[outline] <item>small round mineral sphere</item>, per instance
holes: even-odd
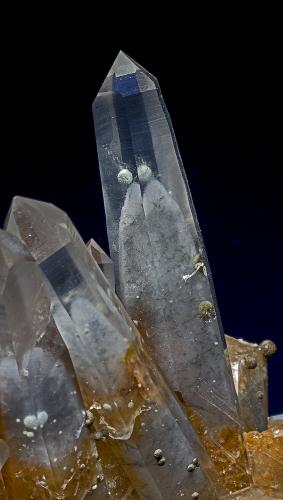
[[[149,181],[152,175],[152,171],[150,167],[149,166],[145,164],[140,164],[137,169],[138,173],[139,180],[142,182],[146,182]]]
[[[127,169],[125,168],[119,171],[117,178],[119,183],[124,184],[131,184],[133,180],[133,178],[132,173]]]

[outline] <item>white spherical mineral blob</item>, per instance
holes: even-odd
[[[117,178],[119,183],[124,184],[130,184],[132,183],[133,179],[132,173],[127,169],[122,169],[118,174]]]
[[[140,181],[143,182],[148,182],[152,176],[152,172],[151,168],[148,165],[144,164],[140,164],[142,165],[138,166],[138,176]]]

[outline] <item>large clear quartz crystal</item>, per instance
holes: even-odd
[[[214,487],[211,487],[205,472],[211,473],[211,466],[195,432],[176,399],[167,387],[150,359],[145,352],[139,334],[66,214],[52,205],[23,198],[15,198],[7,222],[7,229],[24,242],[38,267],[28,257],[9,269],[5,295],[6,317],[14,322],[24,329],[26,322],[37,321],[39,326],[29,324],[31,341],[20,343],[15,329],[7,335],[11,341],[2,363],[11,363],[11,380],[22,387],[20,391],[9,390],[6,403],[10,409],[8,437],[17,431],[17,448],[10,447],[14,458],[10,462],[16,473],[22,466],[29,467],[34,478],[41,466],[45,483],[58,480],[48,475],[51,460],[53,475],[59,462],[62,475],[73,455],[76,461],[71,467],[76,470],[89,471],[88,464],[74,448],[74,435],[79,437],[78,449],[82,452],[95,441],[97,446],[96,464],[103,469],[93,487],[90,498],[104,498],[104,494],[120,500],[131,492],[130,498],[169,500],[181,496],[188,498],[197,491],[202,499],[214,499]],[[26,415],[34,416],[36,429],[26,429],[35,436],[23,435]],[[32,307],[40,297],[44,304],[42,315],[33,314]],[[82,427],[82,408],[87,410],[88,429]],[[190,472],[186,469],[197,457],[201,465]],[[43,411],[48,417],[42,428],[37,423]],[[23,296],[31,293],[33,280],[39,280],[41,286],[34,287],[34,295]],[[29,449],[18,447],[18,442],[23,442]],[[84,434],[90,432],[89,439],[84,443]],[[62,355],[56,355],[54,342]],[[10,255],[5,266],[11,265]],[[69,408],[69,404],[74,404],[74,411]],[[39,441],[32,445],[33,438]]]
[[[132,318],[137,325],[152,356],[159,365],[167,381],[178,397],[200,436],[215,466],[218,478],[228,492],[248,486],[250,482],[242,439],[243,427],[231,370],[227,356],[226,345],[213,289],[213,285],[202,239],[171,123],[156,79],[126,55],[120,51],[93,104],[93,112],[111,255],[115,267],[117,292]]]

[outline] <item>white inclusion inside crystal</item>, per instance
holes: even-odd
[[[44,426],[48,419],[48,414],[47,412],[43,410],[44,411],[37,412],[37,417],[38,423],[40,426]]]
[[[43,428],[48,419],[48,415],[46,411],[40,411],[36,413],[38,414],[36,415],[28,415],[23,419],[24,424],[28,429],[37,430],[38,427]]]
[[[103,404],[103,409],[109,411],[113,410],[112,409],[112,406],[110,404],[106,403]]]
[[[30,431],[23,431],[23,434],[30,438],[34,437],[34,432]]]
[[[206,269],[203,263],[197,263],[195,269],[191,274],[183,275],[183,280],[186,281],[191,278],[195,275],[196,275],[198,271],[202,268],[203,268],[204,273],[207,277]]]
[[[134,406],[134,404],[133,400],[130,400],[128,403],[128,407],[131,408],[135,407]]]
[[[151,179],[152,175],[152,171],[150,167],[149,166],[145,164],[141,164],[137,169],[139,180],[142,182],[147,182]]]
[[[30,429],[36,429],[38,425],[38,421],[36,416],[34,415],[28,415],[24,418],[24,422],[23,420],[25,427],[26,427]]]
[[[133,176],[131,172],[127,169],[123,169],[118,173],[117,178],[119,183],[128,185],[132,183],[133,179]]]
[[[18,418],[16,420],[17,423],[20,423],[21,420]]]

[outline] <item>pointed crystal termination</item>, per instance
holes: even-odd
[[[108,281],[114,290],[115,288],[114,266],[113,262],[110,258],[98,244],[92,238],[87,244],[87,248],[95,260]]]
[[[69,354],[85,407],[93,414],[93,438],[97,440],[98,455],[107,489],[113,499],[126,498],[130,490],[131,498],[167,500],[181,496],[189,499],[194,492],[199,492],[200,498],[208,500],[215,498],[214,490],[207,478],[205,471],[210,472],[211,464],[193,428],[176,399],[166,385],[155,366],[145,352],[138,332],[66,214],[52,205],[17,197],[13,201],[6,227],[24,242],[40,267],[52,306],[52,317]],[[198,456],[201,465],[188,474],[187,466]],[[153,454],[158,449],[162,449],[162,456]],[[99,496],[100,484],[94,484]]]
[[[227,490],[232,491],[248,486],[250,480],[247,471],[247,461],[242,440],[242,424],[230,366],[226,354],[226,345],[214,294],[212,279],[196,217],[169,116],[162,98],[157,80],[140,66],[120,51],[93,104],[93,112],[111,256],[114,262],[116,285],[118,294],[142,334],[152,356],[159,365],[171,387],[179,397],[202,439]],[[233,455],[232,448],[237,450]]]
[[[72,498],[83,499],[102,468],[97,461],[97,452],[95,442],[90,440],[88,431],[84,425],[84,406],[67,349],[54,322],[51,309],[51,302],[44,284],[42,273],[23,245],[7,232],[0,230],[0,431],[5,443],[0,441],[0,457],[2,468],[2,484],[8,498],[26,500],[32,498]],[[25,368],[21,367],[25,358]],[[82,471],[80,465],[85,464]]]
[[[246,342],[241,339],[236,339],[226,335],[226,339],[231,366],[236,390],[238,397],[241,415],[245,424],[246,431],[263,431],[267,429],[268,421],[268,385],[267,358],[263,353],[259,345]]]

